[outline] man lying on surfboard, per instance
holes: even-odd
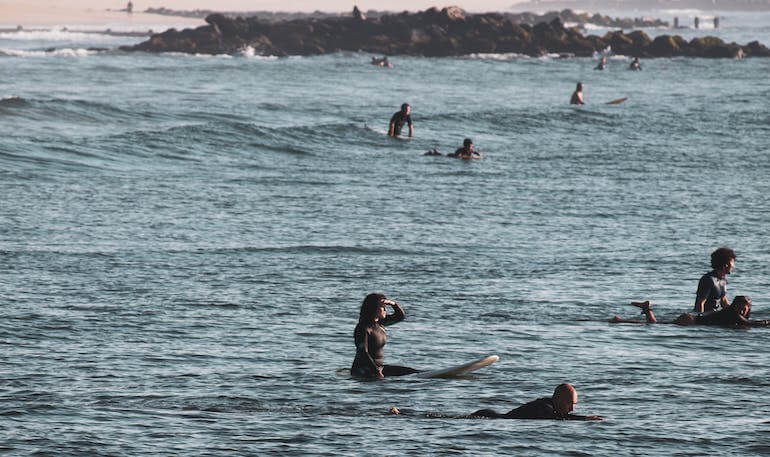
[[[471,138],[465,138],[463,142],[463,147],[458,149],[452,154],[448,154],[449,157],[454,157],[464,159],[470,159],[481,158],[481,154],[474,150],[473,144]]]
[[[752,302],[750,297],[740,295],[735,297],[733,301],[729,306],[718,311],[694,316],[689,313],[684,313],[671,322],[659,322],[655,316],[651,308],[651,303],[649,300],[642,302],[631,302],[631,304],[642,309],[642,313],[646,318],[645,322],[634,320],[627,320],[623,319],[616,315],[608,322],[613,323],[633,323],[637,324],[646,323],[667,323],[685,326],[694,325],[700,325],[719,326],[729,328],[765,327],[770,325],[770,321],[766,320],[749,320]]]
[[[504,414],[501,414],[491,409],[484,409],[476,411],[469,416],[474,417],[497,418],[502,419],[540,419],[563,420],[603,420],[602,416],[584,416],[571,414],[578,400],[578,396],[574,387],[569,384],[560,384],[554,391],[553,396],[540,398],[520,406]]]
[[[382,294],[373,293],[366,296],[360,308],[359,320],[354,332],[354,339],[356,346],[356,354],[350,371],[352,375],[356,377],[381,379],[388,376],[399,376],[416,373],[419,371],[408,367],[389,365],[384,365],[383,349],[388,337],[384,327],[403,321],[406,317],[404,311],[396,302],[389,300]],[[389,315],[385,312],[387,306],[391,306],[394,312]]]

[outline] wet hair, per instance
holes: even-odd
[[[401,106],[401,112],[406,111],[407,108],[411,106],[407,103],[403,103]]]
[[[739,295],[735,296],[730,306],[731,310],[738,312],[740,308],[747,304],[749,305],[749,310],[745,317],[748,319],[751,311],[751,306],[752,302],[750,296]]]
[[[465,138],[463,142],[463,146],[466,147],[473,144],[472,140],[469,138]]]
[[[576,88],[576,90],[582,89],[582,82],[578,82]]]
[[[380,293],[369,293],[364,299],[360,309],[359,320],[359,324],[365,325],[369,325],[375,322],[375,319],[381,306],[381,302],[387,297]]]
[[[733,249],[725,247],[721,247],[712,252],[711,257],[711,267],[715,270],[722,268],[728,264],[732,260],[736,259],[736,255]]]

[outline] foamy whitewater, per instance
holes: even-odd
[[[708,254],[723,245],[739,253],[727,294],[753,297],[753,319],[770,319],[770,254],[767,243],[770,160],[769,59],[642,59],[643,72],[628,72],[629,57],[613,56],[604,72],[593,71],[597,60],[488,55],[437,59],[392,56],[392,70],[369,66],[370,55],[356,53],[282,59],[257,57],[253,50],[225,58],[122,53],[113,49],[142,38],[60,32],[0,35],[0,261],[2,363],[0,370],[0,450],[9,455],[105,456],[128,455],[534,455],[769,455],[770,328],[743,330],[607,323],[613,315],[642,320],[630,301],[651,299],[661,321],[691,309],[698,278],[709,269]],[[355,350],[352,333],[364,295],[380,291],[403,304],[408,319],[388,329],[385,362],[425,369],[446,367],[494,353],[502,360],[469,378],[452,380],[396,378],[364,383],[336,373],[351,364]],[[580,393],[576,413],[603,415],[603,422],[474,420],[460,417],[483,407],[504,411],[550,393],[558,383],[571,382]],[[770,43],[770,28],[758,19],[737,15],[724,18],[718,34],[729,41]],[[404,101],[412,104],[416,138],[397,141],[379,133]],[[453,151],[469,136],[485,157],[475,162],[423,155],[426,150]],[[566,104],[578,80],[585,84],[586,105],[577,109]],[[602,104],[621,97],[629,98],[621,105]]]

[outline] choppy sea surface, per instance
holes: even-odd
[[[607,323],[613,315],[641,319],[629,301],[651,299],[660,320],[670,320],[691,307],[698,278],[709,269],[709,252],[726,244],[739,253],[727,295],[746,294],[754,299],[753,318],[770,319],[770,158],[770,60],[659,59],[642,61],[644,72],[627,72],[629,58],[616,55],[605,72],[592,71],[596,60],[489,56],[438,59],[395,57],[393,70],[370,67],[366,54],[340,54],[310,58],[210,57],[89,51],[88,47],[116,47],[139,39],[63,32],[0,35],[0,295],[0,455],[569,455],[770,455],[770,329],[738,330]],[[471,378],[450,380],[398,378],[363,383],[335,373],[354,359],[352,335],[362,297],[377,290],[403,304],[408,320],[390,328],[385,362],[425,369],[446,367],[492,353],[502,359]],[[571,382],[580,393],[576,413],[604,415],[604,422],[474,420],[460,417],[482,407],[504,411],[549,393],[561,382]],[[412,103],[416,137],[396,141],[380,133],[402,102]],[[428,148],[451,152],[470,136],[485,158],[473,162],[422,155]],[[585,83],[585,107],[566,104],[577,80]],[[750,38],[769,43],[767,25]],[[624,105],[602,104],[626,96]],[[393,405],[403,414],[386,414]]]

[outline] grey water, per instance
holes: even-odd
[[[769,60],[643,59],[644,72],[627,72],[629,57],[613,57],[606,72],[592,71],[596,60],[489,56],[438,59],[395,57],[393,70],[371,67],[364,53],[304,58],[214,57],[87,51],[108,39],[110,48],[132,40],[59,34],[1,36],[0,47],[0,453],[4,455],[597,455],[769,455],[770,329],[739,330],[607,323],[613,315],[641,319],[629,301],[651,299],[661,321],[691,309],[698,277],[709,270],[709,253],[728,245],[739,253],[727,295],[751,295],[754,319],[770,319],[769,183],[770,161]],[[469,378],[452,380],[403,378],[364,383],[336,373],[354,359],[352,335],[362,297],[377,290],[402,303],[408,319],[390,328],[385,361],[425,369],[446,367],[494,353],[502,360]],[[549,393],[561,382],[571,382],[580,393],[576,413],[604,415],[603,422],[498,421],[461,418],[480,407],[504,411]],[[380,133],[402,102],[412,103],[416,138],[396,141]],[[470,136],[485,158],[474,162],[422,155],[428,148],[451,152]],[[577,80],[585,83],[585,107],[566,105]],[[602,104],[626,96],[623,105]]]

